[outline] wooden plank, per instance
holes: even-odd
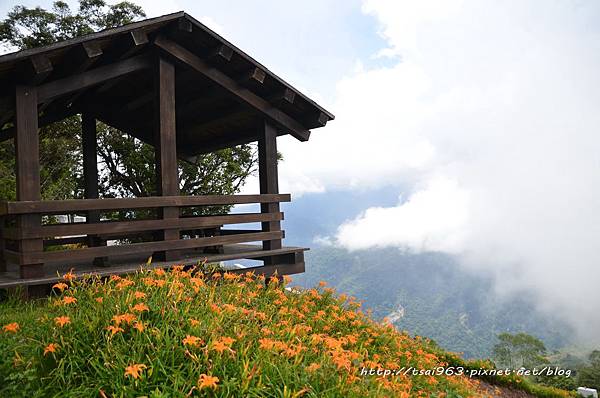
[[[96,210],[116,210],[150,208],[169,206],[202,206],[278,202],[291,202],[291,194],[276,194],[274,195],[214,195],[192,196],[176,196],[125,198],[83,199],[40,201],[0,201],[0,215],[10,215],[34,213],[63,213]]]
[[[224,253],[214,254],[195,254],[180,259],[177,263],[187,265],[195,265],[205,260],[210,263],[240,259],[252,259],[267,255],[277,256],[301,253],[310,249],[299,247],[285,247],[279,250],[263,251],[260,246],[247,244],[234,244],[224,246]],[[148,270],[160,268],[165,269],[173,268],[174,262],[162,262],[154,261],[146,266],[146,258],[140,256],[138,260],[127,259],[122,262],[115,262],[114,266],[109,268],[92,267],[86,264],[78,266],[75,270],[77,279],[89,275],[94,275],[105,277],[112,275],[132,273],[141,270]],[[45,271],[44,276],[30,279],[20,279],[12,273],[0,274],[0,289],[22,285],[35,285],[56,283],[62,279],[60,275],[67,271],[69,266],[60,268],[54,266]],[[227,271],[230,272],[243,273],[256,270],[263,267],[254,267],[252,268],[243,268]],[[281,265],[282,269],[291,265],[286,262]],[[283,269],[279,274],[284,276]]]
[[[283,220],[284,216],[282,212],[277,213],[247,213],[212,216],[191,217],[163,220],[111,221],[100,222],[95,224],[81,223],[50,225],[25,230],[17,228],[4,227],[4,238],[13,240],[24,239],[94,234],[98,235],[113,234],[122,234],[130,232],[141,232],[169,228],[186,229],[207,228],[230,224],[238,224],[279,220]]]
[[[152,65],[146,56],[140,55],[100,67],[78,74],[49,82],[38,87],[38,102],[44,102],[59,96],[90,87],[101,83],[142,69],[148,68]]]
[[[36,87],[24,86],[17,86],[15,91],[16,127],[15,149],[16,153],[16,191],[18,201],[37,201],[41,198],[40,185],[39,140],[38,124],[37,93]],[[26,256],[30,253],[43,250],[43,243],[41,239],[30,239],[18,241],[18,251],[22,256]],[[30,277],[39,276],[43,271],[42,262],[20,261],[20,272],[22,277]],[[23,229],[36,228],[41,225],[41,216],[37,214],[22,214],[17,219],[17,227]]]
[[[276,231],[274,232],[261,232],[236,235],[205,237],[170,241],[147,242],[101,247],[84,248],[71,250],[53,251],[44,252],[40,251],[29,253],[19,253],[8,250],[4,252],[11,256],[20,256],[22,261],[30,263],[56,262],[66,260],[88,260],[96,257],[111,256],[119,256],[140,253],[150,253],[159,251],[198,248],[203,247],[275,239],[280,239],[282,235],[282,231]]]
[[[309,131],[297,121],[280,110],[272,106],[269,102],[245,88],[219,70],[211,66],[199,57],[178,44],[160,35],[154,40],[154,44],[175,58],[189,66],[226,90],[236,98],[245,103],[268,118],[280,128],[289,132],[295,137],[301,141],[307,141],[310,135]]]
[[[278,170],[277,165],[278,161],[277,144],[276,140],[277,136],[277,132],[274,127],[268,121],[261,121],[258,126],[258,134],[259,138],[258,142],[259,162],[259,181],[261,194],[278,194]],[[261,213],[276,213],[280,211],[278,202],[261,203]],[[279,231],[281,228],[279,221],[262,222],[262,230],[266,232]],[[281,248],[282,244],[281,240],[265,240],[263,243],[263,249],[268,250]]]

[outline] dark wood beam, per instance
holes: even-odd
[[[177,206],[181,207],[194,206],[215,206],[239,204],[280,202],[291,202],[291,194],[278,194],[276,195],[213,195],[191,196],[163,196],[128,198],[110,198],[91,200],[77,199],[63,200],[31,201],[0,201],[0,215],[43,214],[61,214],[81,212],[92,210],[104,210],[137,209]]]
[[[159,57],[155,71],[155,83],[154,87],[155,99],[154,115],[155,119],[155,133],[154,143],[155,151],[157,186],[158,196],[174,196],[179,195],[179,187],[177,157],[176,130],[175,78],[175,65]],[[177,229],[166,229],[156,234],[159,241],[177,241],[181,232]],[[180,212],[178,207],[167,207],[159,209],[159,218],[166,220],[179,218]],[[178,254],[172,251],[160,251],[155,254],[159,260],[168,261],[176,258]]]
[[[149,40],[146,32],[139,30],[134,30],[128,33],[126,39],[120,43],[117,49],[113,49],[112,59],[117,60],[123,60],[132,57],[143,49],[149,42]],[[94,95],[105,93],[121,82],[122,78],[123,77],[114,79],[103,84],[94,91]]]
[[[308,141],[311,132],[294,119],[278,109],[274,107],[267,101],[242,86],[234,80],[219,70],[211,66],[206,62],[188,50],[163,36],[158,36],[154,41],[155,45],[176,59],[192,68],[227,91],[238,100],[248,105],[272,122],[277,127],[288,132],[301,141]]]
[[[54,70],[52,63],[49,58],[42,54],[31,56],[30,61],[31,65],[31,69],[28,74],[27,80],[27,84],[32,85],[37,85],[44,81]]]
[[[97,141],[96,120],[91,112],[84,112],[82,115],[82,141],[84,188],[84,195],[86,199],[95,199],[99,198],[98,172],[97,161]],[[90,216],[88,221],[95,222],[100,221],[97,213]]]
[[[257,131],[259,138],[258,142],[259,160],[259,181],[261,194],[276,194],[279,192],[278,187],[278,158],[276,138],[277,134],[276,128],[266,121],[260,121],[257,127]],[[281,231],[280,221],[262,222],[262,231],[265,232]],[[261,213],[279,213],[279,202],[265,203],[261,204]],[[267,240],[263,241],[263,250],[280,249],[282,244],[280,238],[275,240]],[[269,265],[266,258],[265,264]]]
[[[277,93],[269,98],[269,101],[275,104],[288,104],[292,105],[294,103],[296,95],[294,91],[288,88],[285,88],[285,89]]]
[[[213,63],[224,63],[230,61],[232,57],[233,53],[233,49],[230,47],[223,44],[211,49],[208,54],[207,59]]]
[[[98,169],[97,154],[97,140],[96,117],[90,112],[84,112],[82,115],[82,144],[83,164],[84,186],[84,194],[86,199],[99,199]],[[87,238],[87,243],[88,247],[106,246],[106,241],[94,234],[90,234]],[[100,213],[96,210],[91,210],[86,213],[86,224],[94,224],[100,222]],[[95,266],[104,266],[108,265],[108,257],[98,257],[93,260]]]
[[[264,82],[266,76],[266,72],[264,70],[255,67],[251,69],[243,74],[241,76],[238,80],[239,83],[247,83],[249,82],[261,84]]]
[[[40,180],[39,142],[38,121],[38,103],[36,87],[18,85],[15,91],[15,103],[16,113],[15,117],[16,127],[15,153],[16,157],[16,187],[17,201],[36,201],[41,199]],[[18,252],[23,256],[43,250],[43,241],[39,239],[27,239],[18,241]],[[41,227],[41,216],[37,214],[25,214],[17,217],[17,228],[24,229]],[[22,278],[36,277],[43,274],[43,263],[20,263],[20,274]]]
[[[148,58],[142,55],[116,62],[108,65],[99,67],[79,74],[50,82],[38,87],[38,101],[45,102],[59,96],[87,88],[115,78],[135,72],[142,69],[149,68],[151,64]]]

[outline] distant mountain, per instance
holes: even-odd
[[[296,284],[312,287],[321,280],[325,280],[339,291],[353,295],[364,301],[364,307],[372,309],[375,317],[390,316],[398,328],[434,339],[446,349],[464,353],[468,357],[485,357],[489,355],[498,333],[523,331],[541,338],[551,350],[567,345],[572,331],[569,326],[536,312],[528,297],[515,297],[503,301],[493,295],[491,281],[463,270],[451,256],[438,253],[411,254],[393,248],[365,250],[353,252],[340,248],[319,245],[314,242],[315,237],[333,236],[338,226],[346,220],[353,218],[370,206],[392,206],[398,202],[398,188],[384,188],[376,191],[347,191],[303,195],[284,207],[285,215],[286,244],[312,247],[306,254],[306,274],[293,277]]]
[[[364,301],[364,307],[373,309],[373,316],[380,319],[386,316],[400,329],[416,334],[429,337],[446,349],[457,352],[463,352],[467,358],[489,357],[497,335],[502,332],[525,332],[541,338],[550,349],[559,349],[569,343],[569,336],[574,335],[568,325],[552,320],[536,311],[531,302],[524,298],[498,299],[492,292],[491,281],[470,274],[462,270],[451,257],[437,253],[411,254],[395,249],[381,249],[352,252],[332,247],[317,247],[306,254],[307,273],[294,277],[294,283],[307,287],[315,286],[320,280],[325,280],[338,291],[352,295]]]

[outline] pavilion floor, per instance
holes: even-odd
[[[147,261],[151,253],[145,255],[141,254],[112,259],[107,266],[96,266],[89,262],[79,262],[72,264],[65,263],[57,264],[48,263],[44,265],[44,274],[40,277],[24,279],[20,277],[18,265],[8,265],[6,272],[0,272],[0,289],[21,286],[46,285],[54,283],[62,279],[62,275],[72,269],[76,275],[90,274],[101,276],[119,275],[132,273],[141,269],[169,268],[175,265],[193,265],[205,261],[209,263],[216,263],[231,260],[260,260],[268,256],[291,256],[299,259],[292,262],[286,262],[282,264],[263,265],[245,268],[231,267],[230,272],[239,272],[254,271],[258,274],[269,276],[276,272],[281,275],[300,273],[304,272],[304,265],[303,256],[292,256],[296,254],[300,254],[309,249],[300,247],[285,247],[273,250],[263,250],[260,245],[242,244],[224,245],[220,253],[204,253],[200,250],[189,250],[181,251],[178,259],[170,261],[153,261],[147,265]]]

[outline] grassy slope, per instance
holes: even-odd
[[[146,396],[155,397],[211,396],[285,397],[446,396],[472,396],[477,394],[477,382],[462,376],[359,376],[357,372],[363,366],[371,367],[431,369],[448,363],[466,366],[480,366],[464,363],[459,357],[442,351],[424,339],[410,337],[388,326],[376,323],[359,311],[357,303],[345,297],[336,297],[331,289],[323,288],[291,292],[283,288],[283,283],[272,283],[265,289],[264,281],[251,275],[214,274],[210,276],[195,275],[176,268],[173,272],[147,271],[125,278],[114,278],[105,283],[98,280],[67,282],[62,293],[35,303],[8,301],[0,305],[0,396],[20,397]],[[498,379],[500,383],[519,385],[521,380]],[[565,396],[558,391],[544,390],[545,396]]]

